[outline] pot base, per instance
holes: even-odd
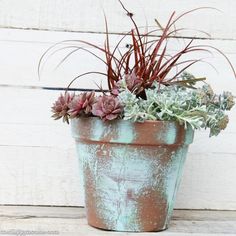
[[[150,232],[160,232],[164,231],[168,229],[168,227],[167,227],[160,229],[156,229],[148,231],[145,230],[145,231],[136,230],[138,231],[130,230],[125,229],[127,230],[112,229],[102,228],[98,226],[96,226],[88,222],[88,225],[94,228],[102,231],[115,232],[131,232],[135,233]]]

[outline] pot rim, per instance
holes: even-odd
[[[189,127],[186,129],[176,121],[156,121],[134,122],[123,120],[103,121],[97,117],[85,117],[81,118],[73,119],[71,123],[72,131],[72,135],[77,141],[90,143],[94,142],[107,143],[126,144],[135,145],[149,145],[153,146],[162,145],[181,145],[188,144],[192,143],[193,137],[193,131],[191,127]]]

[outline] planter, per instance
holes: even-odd
[[[141,123],[133,123],[123,120],[108,122],[104,122],[97,118],[82,118],[72,120],[72,132],[76,142],[79,158],[82,163],[85,193],[85,200],[88,224],[95,227],[108,230],[123,231],[160,231],[167,228],[173,209],[176,193],[179,185],[188,146],[193,141],[193,130],[189,127],[186,131],[184,127],[174,122],[153,121]]]

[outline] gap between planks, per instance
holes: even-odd
[[[98,34],[105,35],[107,34],[106,31],[99,31],[81,30],[63,29],[47,28],[39,27],[41,28],[27,27],[23,27],[5,26],[1,26],[0,28],[3,29],[16,30],[35,31],[55,32],[68,33],[90,34]],[[236,39],[235,38],[227,37],[208,37],[190,36],[184,36],[179,35],[181,36],[172,36],[168,38],[181,39],[187,39],[204,40],[217,41],[215,40],[230,41],[236,41]],[[121,35],[119,36],[132,35],[130,34],[120,32],[112,31],[114,32],[109,32],[109,35]],[[150,37],[160,38],[162,36],[160,35],[149,34]],[[141,36],[144,36],[144,34],[141,34]],[[14,41],[16,40],[11,40]]]

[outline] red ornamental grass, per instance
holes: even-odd
[[[93,115],[100,117],[103,121],[109,120],[113,120],[117,118],[121,115],[123,109],[118,98],[111,95],[109,96],[104,95],[99,97],[97,102],[93,105],[92,110]]]
[[[169,42],[178,39],[178,34],[185,30],[184,28],[176,28],[176,23],[181,19],[193,12],[204,9],[215,9],[208,7],[201,7],[176,15],[176,11],[172,13],[165,25],[161,25],[156,19],[157,28],[142,34],[134,19],[134,15],[128,11],[121,0],[118,0],[133,24],[133,28],[122,36],[113,49],[110,46],[108,24],[105,17],[106,36],[105,40],[104,47],[88,42],[81,40],[66,40],[51,47],[44,53],[39,62],[38,69],[39,77],[43,66],[49,57],[61,50],[71,50],[61,61],[59,65],[69,58],[72,54],[83,50],[101,61],[106,65],[106,71],[89,71],[75,77],[68,86],[68,89],[74,81],[84,76],[94,74],[106,76],[108,86],[111,96],[100,97],[97,103],[92,105],[93,101],[84,95],[76,98],[70,110],[71,117],[77,117],[81,114],[87,114],[91,113],[91,106],[93,115],[99,116],[104,120],[111,120],[120,115],[121,107],[114,97],[119,94],[119,82],[125,80],[128,89],[138,97],[146,99],[145,89],[151,88],[154,83],[167,86],[175,84],[182,86],[191,87],[194,82],[205,80],[205,78],[192,78],[185,80],[181,80],[181,74],[186,70],[196,63],[204,61],[193,57],[187,60],[185,56],[197,52],[210,52],[214,50],[223,56],[229,64],[236,78],[236,73],[230,61],[225,54],[215,47],[207,45],[194,45],[194,40],[190,39],[184,46],[173,53],[170,53],[170,46]],[[67,99],[59,98],[53,107],[54,118],[58,119],[62,117],[64,121],[68,122],[69,113],[68,115]],[[126,50],[122,51],[119,49],[127,38],[131,41]],[[95,50],[103,53],[105,57],[101,57]],[[95,51],[90,50],[91,46]],[[63,46],[58,49],[59,45]]]
[[[112,90],[118,81],[122,80],[124,77],[130,81],[135,86],[130,86],[130,90],[139,97],[146,98],[145,92],[145,88],[150,88],[154,82],[165,85],[169,85],[179,83],[183,86],[187,86],[191,83],[202,80],[206,78],[195,78],[185,81],[180,81],[179,79],[182,73],[196,63],[203,61],[193,57],[191,60],[183,59],[186,54],[197,52],[210,52],[211,49],[216,51],[222,55],[228,62],[236,77],[235,70],[227,57],[218,49],[214,47],[206,45],[193,45],[194,40],[190,40],[186,45],[175,53],[171,54],[168,53],[170,39],[175,40],[177,34],[187,29],[181,28],[176,28],[176,23],[185,16],[199,10],[206,9],[215,9],[208,7],[201,7],[185,12],[178,16],[176,16],[176,12],[173,12],[164,26],[161,26],[157,20],[155,20],[158,28],[154,30],[142,34],[133,17],[134,15],[127,10],[121,0],[119,0],[122,7],[126,12],[133,24],[133,29],[125,34],[122,39],[118,42],[113,51],[111,51],[109,46],[108,27],[106,21],[106,40],[104,49],[100,49],[106,54],[107,75],[109,88]],[[119,48],[121,43],[126,37],[130,37],[132,42],[125,53],[120,53]],[[158,38],[151,37],[158,33]],[[207,33],[203,32],[204,33],[209,36]]]
[[[172,13],[165,25],[161,25],[156,19],[157,29],[149,31],[142,34],[134,19],[134,15],[127,10],[121,0],[118,0],[133,24],[133,29],[126,33],[124,35],[117,43],[113,49],[111,49],[109,41],[109,33],[107,21],[105,17],[106,37],[104,48],[95,44],[81,40],[67,40],[62,42],[62,44],[69,44],[68,46],[64,46],[60,49],[56,49],[59,44],[54,45],[47,50],[41,58],[39,63],[38,70],[39,75],[42,68],[47,60],[47,56],[49,57],[58,51],[68,49],[73,50],[64,57],[59,65],[67,59],[71,55],[81,50],[85,51],[104,63],[107,69],[105,73],[97,71],[90,71],[80,75],[72,80],[68,87],[78,78],[91,74],[97,74],[106,76],[109,90],[112,91],[116,88],[116,84],[125,77],[134,80],[135,87],[135,91],[132,91],[139,97],[145,98],[145,88],[150,88],[154,82],[165,85],[169,85],[179,83],[188,85],[191,82],[202,80],[206,78],[192,78],[191,81],[180,81],[179,78],[182,73],[196,63],[200,62],[203,60],[192,57],[192,59],[184,59],[185,55],[191,54],[195,52],[208,52],[214,50],[221,54],[228,62],[236,77],[235,71],[229,59],[218,49],[208,45],[193,45],[194,40],[190,40],[183,48],[181,48],[175,53],[170,54],[169,49],[169,44],[170,40],[176,40],[178,34],[185,30],[184,28],[176,28],[176,24],[179,20],[193,12],[204,9],[215,9],[208,7],[201,7],[176,15],[176,11]],[[128,38],[132,39],[130,45],[124,52],[120,51],[121,44]],[[84,47],[85,45],[91,47],[105,54],[105,59],[96,53]],[[80,46],[76,44],[83,44],[84,46]],[[209,36],[206,32],[205,34]]]

